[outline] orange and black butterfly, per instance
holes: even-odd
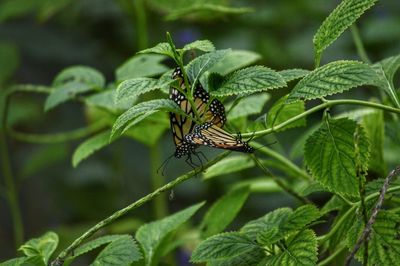
[[[170,123],[176,149],[174,156],[178,158],[188,155],[189,161],[191,154],[195,154],[195,150],[199,145],[185,141],[185,136],[193,132],[194,127],[196,126],[195,118],[195,113],[190,103],[184,94],[171,85],[169,97],[189,116],[184,116],[174,113],[170,113]],[[203,122],[209,122],[218,127],[222,127],[226,123],[225,111],[224,107],[220,101],[214,98],[209,104],[210,97],[207,91],[206,92],[199,82],[193,93],[194,103],[199,119]],[[187,94],[190,93],[189,88],[186,88],[183,76],[180,68],[176,68],[173,73],[172,78],[178,81],[178,85],[181,91]]]
[[[186,142],[192,143],[194,145],[203,145],[223,149],[241,152],[250,153],[254,153],[254,148],[249,145],[247,141],[242,141],[241,137],[237,138],[211,122],[207,122],[200,125],[195,126],[192,133],[186,135],[185,138]]]

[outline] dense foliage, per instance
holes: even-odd
[[[85,138],[73,150],[71,162],[80,174],[75,179],[86,174],[79,167],[104,150],[118,144],[124,138],[144,144],[150,149],[153,192],[139,193],[123,208],[114,206],[102,214],[94,226],[85,224],[70,236],[51,226],[38,237],[32,238],[18,247],[18,255],[0,265],[64,265],[84,263],[95,265],[184,265],[188,263],[214,265],[341,265],[354,259],[365,265],[395,265],[400,259],[399,220],[400,183],[393,178],[400,173],[398,154],[400,147],[399,123],[400,105],[397,73],[400,67],[400,53],[370,62],[355,21],[376,4],[376,0],[343,0],[323,21],[314,36],[314,68],[309,70],[302,66],[288,66],[279,71],[267,63],[261,63],[259,53],[232,48],[221,49],[210,40],[195,40],[179,45],[173,39],[174,35],[167,32],[165,40],[150,48],[139,45],[142,49],[115,70],[115,77],[111,82],[96,68],[80,65],[66,67],[55,76],[50,86],[12,83],[7,81],[16,67],[11,64],[0,73],[1,90],[0,103],[3,184],[2,191],[11,211],[16,243],[23,240],[16,185],[10,160],[9,138],[32,143],[60,143]],[[193,88],[199,83],[214,97],[223,102],[227,113],[227,130],[238,138],[251,139],[249,143],[256,151],[252,154],[224,151],[218,155],[211,149],[211,158],[201,166],[186,173],[173,161],[166,167],[167,178],[156,171],[163,156],[174,152],[171,144],[165,154],[161,152],[164,132],[170,134],[168,112],[187,115],[168,95],[170,86],[175,86],[171,74],[178,65],[183,71],[185,82]],[[12,120],[13,98],[24,93],[46,94],[42,109],[48,114],[70,103],[84,106],[87,126],[71,132],[45,135],[22,133],[15,129]],[[178,0],[174,10],[162,1],[149,1],[149,5],[157,3],[170,20],[185,18],[186,14],[209,21],[224,15],[238,15],[253,11],[247,8],[232,7],[213,1],[185,6]],[[178,185],[190,182],[217,184],[217,180],[227,177],[216,197],[211,184],[208,197],[198,197],[195,205],[183,200],[183,206],[168,216],[166,209],[168,199],[163,193],[169,194],[170,202],[181,193]],[[350,31],[360,60],[351,57],[324,61],[324,52],[346,31]],[[65,148],[56,147],[57,153],[50,147],[30,158],[36,162],[23,170],[29,173],[56,163],[57,157]],[[275,193],[268,200],[260,198],[253,205],[263,205],[257,217],[245,213],[251,199],[257,193],[261,195]],[[141,221],[139,207],[153,202],[157,217],[148,222]],[[50,2],[25,7],[44,17],[48,16]],[[7,1],[1,5],[0,19],[5,19],[19,3]],[[95,201],[109,198],[106,192],[93,190]],[[104,160],[105,164],[120,163],[125,155],[114,153],[115,161]],[[276,196],[290,199],[278,205],[270,202]],[[12,56],[12,48],[0,45],[0,52]],[[52,8],[61,10],[69,1],[60,1]],[[136,152],[141,167],[142,152],[130,150],[127,156]],[[129,9],[130,1],[120,1],[121,5]],[[86,206],[85,213],[90,213],[92,208]],[[187,94],[189,101],[193,102],[193,95]],[[82,113],[74,112],[82,121]],[[58,117],[53,123],[63,123]],[[80,196],[76,201],[85,202]],[[129,212],[131,216],[122,220]],[[107,213],[112,215],[103,220]]]

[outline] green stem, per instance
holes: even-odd
[[[135,209],[152,200],[157,196],[163,192],[171,190],[171,189],[194,176],[199,171],[195,169],[177,178],[138,200],[126,207],[122,209],[117,211],[107,218],[101,221],[92,227],[88,230],[82,235],[78,238],[69,246],[59,254],[57,258],[50,264],[54,266],[57,265],[62,265],[65,260],[73,250],[79,246],[82,242],[86,240],[90,237],[100,229],[115,221],[117,219],[124,215],[128,212]],[[224,152],[208,162],[204,167],[206,168],[212,165],[226,157],[230,152]]]
[[[323,266],[327,265],[342,252],[346,249],[346,245],[344,243],[343,245],[328,257],[326,258],[322,261],[317,264],[319,266]]]
[[[285,157],[269,148],[262,145],[256,142],[252,142],[252,146],[257,150],[278,161],[288,169],[295,173],[300,177],[307,180],[312,180],[312,178],[308,173],[304,171]]]
[[[161,160],[160,156],[161,154],[161,150],[160,145],[157,144],[150,147],[150,154],[151,172],[152,190],[155,190],[160,187],[164,184],[165,180],[163,176],[158,174],[157,171],[160,164],[161,166]],[[167,199],[166,194],[161,194],[160,196],[155,198],[153,201],[153,205],[154,215],[156,219],[160,219],[166,216],[167,216],[168,211],[167,206]]]
[[[263,166],[259,160],[258,161],[254,155],[255,154],[251,154],[253,160],[259,168],[263,171],[265,175],[270,176],[273,181],[280,187],[290,195],[302,202],[306,204],[310,204],[311,202],[306,198],[301,196],[296,192],[293,190],[288,186],[281,180],[271,173],[267,168]]]
[[[312,108],[300,114],[289,119],[282,123],[267,129],[259,131],[241,134],[243,137],[247,138],[252,137],[257,138],[277,131],[292,123],[320,110],[333,106],[338,105],[344,104],[353,105],[360,105],[395,113],[400,114],[400,109],[376,103],[358,100],[346,99],[340,100],[328,100],[319,105]]]
[[[368,56],[364,47],[358,28],[354,23],[352,26],[351,24],[351,31],[352,37],[356,47],[357,51],[358,54],[362,61],[363,61],[366,63],[371,64],[371,61]]]
[[[355,203],[354,203],[351,208],[349,208],[345,214],[341,217],[329,233],[325,235],[318,237],[317,238],[317,239],[320,244],[321,245],[333,235],[341,226],[346,219],[351,213],[355,211],[355,209],[362,203],[359,201]],[[365,197],[365,202],[367,202],[379,196],[381,192],[375,192]],[[396,192],[396,191],[400,191],[400,186],[397,186],[387,189],[387,193]]]
[[[136,26],[137,34],[138,46],[139,50],[142,50],[148,47],[148,42],[147,25],[146,12],[145,5],[143,0],[135,0],[133,1],[132,1],[134,6],[134,10],[133,10],[136,17]]]
[[[79,139],[87,136],[99,131],[100,130],[105,128],[108,124],[106,120],[100,120],[94,123],[93,123],[86,127],[66,132],[51,134],[34,134],[19,132],[13,129],[8,129],[10,136],[20,141],[32,143],[36,143],[45,144],[65,142],[72,140]]]
[[[3,106],[0,112],[1,121],[0,134],[0,143],[2,168],[3,176],[4,176],[5,194],[7,200],[10,208],[13,224],[15,247],[18,248],[23,242],[23,237],[24,233],[22,220],[21,213],[19,206],[18,194],[15,183],[15,179],[13,175],[10,157],[7,142],[6,124],[7,118],[9,98],[7,94],[2,94],[4,95],[0,95],[0,106]]]
[[[173,58],[174,60],[180,68],[184,79],[184,83],[186,88],[191,88],[190,93],[184,92],[186,91],[181,91],[185,96],[188,100],[191,106],[196,106],[194,102],[193,95],[193,87],[191,87],[188,79],[186,71],[183,64],[183,54],[181,54],[177,51],[172,39],[172,38],[169,32],[167,32],[166,35],[167,40],[173,52]],[[192,108],[193,111],[195,115],[196,121],[201,123],[202,122],[199,114],[197,108]],[[195,84],[196,83],[191,84],[194,86]]]

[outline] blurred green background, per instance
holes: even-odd
[[[313,69],[314,62],[312,37],[324,19],[340,1],[310,0],[231,1],[225,0],[204,1],[130,0],[0,0],[0,90],[16,84],[50,85],[55,75],[68,66],[77,65],[86,65],[97,69],[104,74],[108,82],[115,81],[115,70],[138,51],[164,41],[166,30],[171,33],[178,47],[197,39],[210,39],[218,49],[229,48],[250,50],[260,54],[262,58],[258,63],[276,70],[295,68]],[[71,155],[82,140],[51,144],[38,144],[28,143],[9,137],[8,142],[12,168],[17,184],[26,239],[37,236],[48,230],[55,230],[61,237],[63,247],[83,230],[120,208],[152,191],[150,158],[157,158],[158,164],[174,151],[170,133],[166,132],[152,155],[148,147],[139,141],[125,138],[117,141],[83,162],[76,169],[71,166]],[[12,97],[7,122],[15,131],[39,134],[59,133],[83,127],[90,121],[90,111],[77,102],[68,102],[47,113],[43,111],[44,95],[19,93]],[[380,1],[357,22],[368,54],[373,62],[400,53],[400,1]],[[203,182],[198,178],[179,186],[174,193],[173,199],[166,201],[170,213],[205,199],[212,201],[221,196],[233,181],[261,175],[256,171],[251,171]],[[291,205],[295,203],[282,193],[252,194],[235,223],[239,224],[280,206]],[[0,200],[0,261],[15,255],[12,218],[6,201],[3,196]],[[151,204],[147,204],[106,230],[113,232],[132,232],[143,221],[151,221],[163,213],[154,211]],[[324,52],[322,63],[343,59],[359,59],[349,30]],[[167,181],[190,169],[185,163],[174,160],[167,169]],[[295,130],[278,136],[284,153],[293,141]],[[196,6],[208,6],[209,10]],[[171,62],[165,62],[172,68]]]

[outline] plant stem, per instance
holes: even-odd
[[[355,25],[357,24],[352,24],[351,27],[351,31],[352,37],[356,47],[357,51],[358,54],[362,61],[363,61],[366,63],[370,64],[371,62],[367,54],[363,43],[357,26]]]
[[[128,212],[135,209],[148,202],[152,200],[157,196],[163,192],[171,190],[171,189],[194,176],[195,176],[198,170],[195,169],[177,178],[136,201],[126,207],[122,209],[117,211],[107,218],[101,221],[92,227],[88,230],[82,235],[78,238],[69,246],[59,254],[57,258],[50,265],[54,266],[62,265],[65,260],[73,250],[79,246],[82,242],[86,240],[90,237],[100,229],[115,221],[115,220],[124,215]],[[226,157],[230,153],[229,151],[220,154],[216,157],[205,164],[204,167],[206,168],[212,165]]]
[[[155,190],[160,187],[164,184],[165,180],[163,176],[158,174],[157,170],[160,164],[161,166],[161,160],[160,156],[161,152],[160,145],[157,143],[151,147],[150,148],[150,154],[151,172],[152,190]],[[168,212],[167,205],[167,199],[166,194],[162,194],[158,197],[154,198],[153,203],[153,205],[154,215],[156,219],[160,219],[166,216]]]
[[[136,28],[137,32],[138,50],[142,50],[148,47],[148,42],[147,25],[146,12],[145,5],[143,0],[136,0],[132,1],[134,6],[134,10],[133,10],[136,17]]]
[[[296,165],[286,158],[280,154],[256,142],[252,142],[252,147],[253,145],[256,150],[260,151],[270,157],[275,159],[284,165],[289,169],[304,179],[311,181],[310,180],[312,179],[310,175],[306,172],[301,169]]]
[[[354,203],[338,221],[335,225],[330,232],[325,235],[317,237],[317,239],[321,246],[326,240],[327,240],[339,229],[341,225],[345,220],[361,203],[359,200],[358,202]],[[368,201],[380,196],[380,192],[375,192],[365,197],[365,202],[369,202]],[[395,191],[400,191],[400,186],[397,186],[390,188],[386,191],[386,193],[397,192]]]
[[[106,120],[100,120],[93,123],[86,127],[77,129],[67,132],[58,133],[52,134],[35,134],[20,132],[16,131],[12,129],[8,129],[10,136],[20,141],[32,143],[48,144],[66,142],[71,140],[80,139],[107,127],[108,124]]]
[[[21,213],[19,206],[18,198],[18,194],[15,183],[15,178],[13,175],[10,157],[9,154],[7,142],[6,125],[9,99],[8,95],[4,94],[0,96],[0,106],[3,106],[0,112],[1,121],[0,134],[0,142],[2,169],[3,174],[4,178],[5,190],[5,195],[9,205],[11,213],[13,225],[15,247],[18,248],[23,242],[23,237],[24,233],[22,220]]]
[[[327,265],[343,251],[346,249],[346,245],[344,243],[343,245],[328,257],[324,259],[324,260],[317,264],[319,266],[323,266]]]
[[[265,175],[270,176],[273,181],[280,187],[290,195],[294,197],[300,201],[306,204],[310,204],[311,202],[306,198],[301,196],[296,192],[293,190],[288,186],[281,180],[271,173],[267,168],[262,165],[260,161],[256,159],[256,158],[253,153],[252,156],[251,154],[252,158],[258,167],[263,171]]]
[[[246,133],[240,135],[246,138],[252,137],[257,138],[277,131],[294,122],[320,110],[333,106],[342,104],[355,105],[365,106],[377,109],[385,110],[386,111],[395,113],[400,114],[400,109],[376,103],[358,100],[348,99],[344,99],[340,100],[328,100],[300,114],[289,119],[282,123],[267,129],[259,131]]]

